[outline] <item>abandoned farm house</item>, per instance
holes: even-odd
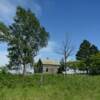
[[[43,66],[43,73],[47,73],[52,74],[57,73],[58,69],[60,65],[59,62],[53,60],[47,59],[46,60],[42,60]]]

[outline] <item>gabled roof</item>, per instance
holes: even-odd
[[[42,63],[48,65],[60,65],[58,61],[48,59],[44,59],[43,61],[42,59]]]

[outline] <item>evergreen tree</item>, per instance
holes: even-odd
[[[93,55],[97,53],[99,53],[99,52],[98,48],[94,45],[93,44],[90,48],[90,52],[92,56]]]
[[[89,58],[90,56],[95,54],[99,52],[98,48],[94,45],[92,45],[89,41],[85,40],[81,43],[79,50],[76,55],[76,59],[79,60],[85,60]]]
[[[89,41],[85,40],[81,43],[79,50],[76,55],[76,59],[79,60],[83,60],[88,59],[90,55],[90,51],[91,45]]]
[[[91,61],[90,63],[90,58],[93,54],[94,55],[99,52],[98,48],[94,45],[92,45],[89,41],[85,40],[81,43],[80,48],[76,55],[76,59],[79,60],[83,61],[85,64],[84,68],[87,70],[87,75],[89,73]]]
[[[42,73],[43,71],[43,64],[40,58],[37,64],[37,71],[38,73]]]

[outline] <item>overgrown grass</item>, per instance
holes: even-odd
[[[76,75],[66,75],[65,77],[62,75],[44,75],[44,79],[43,84],[44,85],[40,86],[40,75],[26,76],[24,77],[16,75],[17,76],[7,74],[3,75],[4,74],[0,74],[0,100],[100,100],[100,76],[94,76]]]

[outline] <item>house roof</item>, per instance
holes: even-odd
[[[42,60],[42,63],[48,65],[59,65],[59,62],[54,60],[46,59]]]

